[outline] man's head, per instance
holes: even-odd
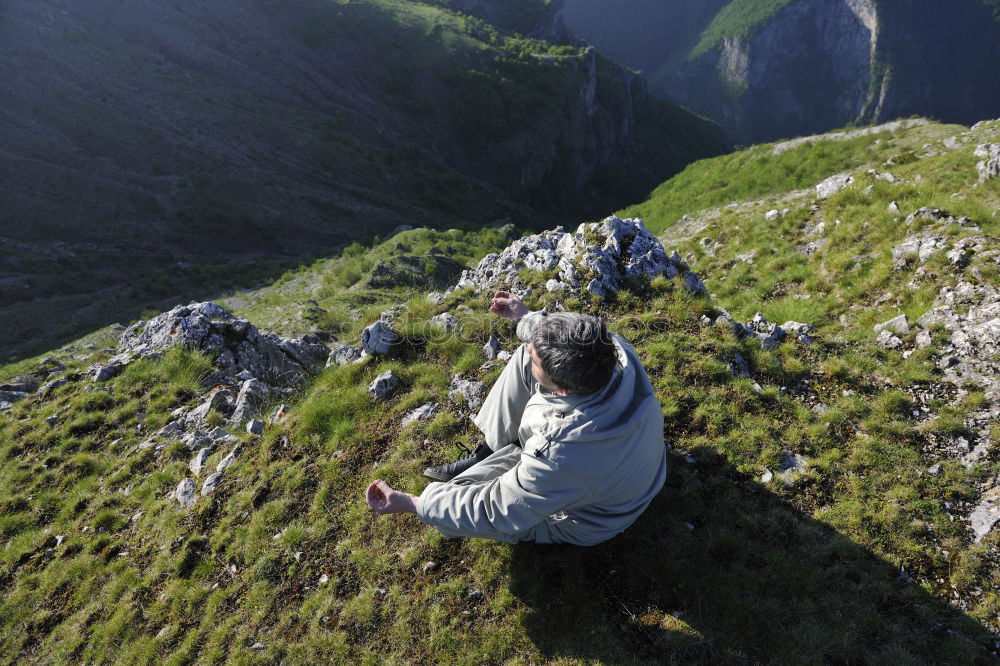
[[[587,394],[597,392],[609,382],[618,363],[617,353],[612,338],[602,320],[591,316],[571,313],[555,313],[547,316],[536,326],[531,336],[531,353],[533,361],[533,372],[541,384],[547,388],[574,394]],[[536,366],[545,374],[540,377],[535,371]],[[553,385],[547,385],[545,380]]]

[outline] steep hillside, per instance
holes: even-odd
[[[993,3],[976,0],[945,4],[907,0],[770,0],[766,3],[737,0],[693,4],[676,2],[654,3],[638,0],[611,3],[604,0],[564,0],[560,15],[569,32],[627,66],[644,70],[654,90],[718,121],[737,142],[752,143],[819,132],[853,123],[865,124],[913,114],[929,116],[948,122],[968,123],[1000,113],[1000,75],[992,64],[1000,58],[1000,27]]]
[[[640,79],[583,48],[554,46],[522,37],[436,3],[379,0],[327,2],[321,0],[188,2],[30,2],[18,0],[0,6],[0,63],[4,69],[5,95],[0,114],[0,182],[6,202],[0,214],[0,315],[11,324],[0,331],[0,355],[48,348],[55,340],[168,304],[178,297],[273,279],[297,260],[405,225],[474,228],[506,217],[526,226],[598,215],[640,197],[691,160],[725,150],[719,128],[680,109],[651,99]]]
[[[18,663],[813,663],[989,663],[998,653],[997,502],[998,332],[1000,120],[964,127],[913,121],[759,147],[692,165],[634,208],[665,241],[661,247],[639,222],[617,219],[515,239],[510,226],[475,232],[416,229],[292,273],[261,291],[234,294],[225,302],[242,320],[211,304],[191,304],[1,370],[9,409],[0,414],[0,654]],[[668,485],[640,521],[609,543],[588,549],[445,539],[410,517],[375,517],[361,492],[374,477],[418,493],[424,466],[448,459],[456,441],[471,443],[475,430],[467,418],[517,342],[512,327],[485,312],[491,285],[519,289],[532,306],[597,312],[636,346],[663,406],[669,455]],[[283,322],[285,339],[259,331]],[[399,337],[383,348],[387,329]]]

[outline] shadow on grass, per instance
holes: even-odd
[[[527,633],[546,657],[597,660],[605,663],[816,664],[904,663],[993,664],[994,636],[973,619],[912,583],[899,580],[899,571],[867,549],[802,512],[717,457],[715,464],[693,466],[672,455],[667,485],[640,520],[617,539],[592,548],[522,544],[515,546],[511,563],[512,591],[530,608],[523,620]]]

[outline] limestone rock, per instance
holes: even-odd
[[[500,351],[500,345],[499,341],[495,335],[491,334],[490,339],[483,345],[483,355],[485,359],[490,360],[496,359]]]
[[[326,368],[335,365],[342,366],[361,359],[361,350],[354,346],[345,342],[339,341],[331,344],[331,349],[326,362]]]
[[[442,329],[447,333],[450,333],[457,329],[460,323],[460,319],[449,313],[442,313],[435,316],[430,319],[430,324],[435,327]]]
[[[120,363],[109,363],[105,364],[96,364],[88,368],[88,372],[91,376],[92,381],[97,382],[101,382],[106,381],[118,375],[123,370],[124,365]]]
[[[995,487],[983,494],[980,502],[973,510],[970,516],[970,522],[976,543],[980,543],[1000,519],[1000,487]]]
[[[263,407],[272,390],[269,385],[255,378],[251,378],[244,381],[241,387],[229,420],[233,423],[238,423],[250,417]]]
[[[216,490],[222,479],[222,473],[217,472],[208,476],[205,480],[201,490],[201,496],[207,496]]]
[[[547,284],[548,290],[564,290],[576,294],[582,288],[602,298],[606,297],[618,290],[629,280],[647,280],[662,274],[671,279],[686,269],[678,258],[668,257],[662,245],[644,226],[641,220],[611,216],[599,223],[587,223],[580,226],[574,234],[560,228],[516,240],[502,252],[486,255],[475,269],[464,271],[456,287],[486,290],[502,285],[519,292],[527,286],[519,273],[523,270],[557,270],[558,276]]]
[[[189,464],[189,468],[193,475],[196,477],[200,476],[201,472],[214,449],[214,446],[200,449],[191,460]]]
[[[247,320],[237,318],[220,306],[210,301],[175,307],[147,321],[140,321],[126,329],[121,337],[117,355],[110,362],[124,363],[134,358],[153,357],[172,347],[177,346],[213,354],[215,358],[215,365],[225,372],[234,375],[245,370],[255,377],[274,382],[299,382],[307,375],[321,367],[330,350],[315,336],[309,335],[292,339],[261,332]]]
[[[796,478],[804,472],[808,464],[808,458],[788,450],[784,450],[782,461],[777,474],[788,485],[794,482]]]
[[[420,406],[405,415],[401,423],[401,427],[405,427],[412,423],[417,421],[430,419],[438,410],[439,404],[435,402],[431,402]]]
[[[816,186],[816,193],[819,198],[826,198],[842,190],[855,181],[853,175],[847,174],[837,174],[826,179]]]
[[[752,320],[742,325],[743,330],[748,334],[752,335],[758,338],[763,349],[772,349],[782,342],[786,336],[786,332],[782,327],[768,323],[761,313],[757,312]]]
[[[882,330],[876,338],[876,344],[888,349],[900,349],[903,345],[903,341],[894,335],[888,330]]]
[[[361,338],[363,352],[369,355],[386,355],[390,353],[396,344],[400,342],[399,336],[391,327],[388,323],[380,319],[363,330]]]
[[[242,448],[240,446],[236,446],[230,453],[217,464],[216,468],[216,472],[221,472],[228,468],[242,452]]]
[[[1000,175],[1000,143],[979,144],[973,154],[977,157],[983,158],[983,161],[977,164],[980,183]]]
[[[384,400],[397,390],[401,383],[391,370],[387,370],[376,377],[368,386],[368,390],[373,396],[376,401],[380,401]]]
[[[730,371],[734,376],[741,377],[749,377],[750,375],[748,362],[740,354],[735,353],[730,356],[724,358]]]
[[[246,429],[247,433],[251,435],[258,435],[262,433],[264,429],[265,425],[263,421],[256,418],[254,418],[247,422]]]
[[[486,392],[486,385],[482,382],[462,379],[458,374],[452,377],[449,393],[449,399],[464,401],[470,409],[474,409],[480,405]]]
[[[192,508],[196,501],[196,487],[194,481],[189,478],[184,478],[178,485],[174,491],[173,496],[180,504],[183,508],[188,509]]]
[[[898,316],[883,322],[873,327],[874,333],[880,333],[883,331],[889,331],[901,335],[909,334],[909,324],[905,313]]]

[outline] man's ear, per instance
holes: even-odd
[[[555,392],[558,396],[563,397],[565,397],[571,394],[571,392],[567,390],[557,387]]]

